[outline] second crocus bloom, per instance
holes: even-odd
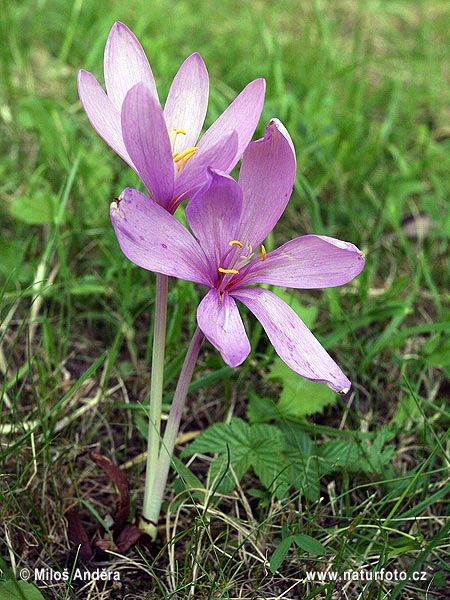
[[[271,284],[294,288],[323,288],[344,285],[360,273],[364,265],[364,256],[353,244],[324,236],[308,235],[293,239],[272,252],[266,252],[263,242],[278,221],[288,202],[295,178],[296,164],[294,149],[288,133],[280,122],[274,118],[267,128],[265,137],[250,144],[244,154],[238,184],[226,174],[209,171],[209,182],[191,199],[185,211],[193,235],[174,217],[136,190],[126,189],[111,207],[111,218],[122,251],[134,263],[146,269],[203,284],[209,289],[197,310],[198,325],[209,341],[220,351],[225,362],[233,367],[242,363],[250,352],[250,346],[236,302],[241,301],[260,321],[279,356],[295,371],[306,378],[325,383],[337,392],[346,393],[351,383],[294,311],[274,293],[253,284]]]
[[[79,70],[78,82],[80,99],[94,129],[117,154],[135,170],[148,190],[150,197],[172,214],[182,200],[191,196],[205,183],[207,166],[226,173],[233,169],[250,141],[259,120],[264,102],[265,82],[261,78],[248,84],[232,103],[197,142],[203,125],[208,105],[209,81],[207,70],[200,55],[195,53],[188,57],[181,66],[173,81],[163,110],[159,101],[153,73],[141,45],[134,34],[122,23],[118,22],[113,25],[105,47],[104,74],[106,93],[93,75],[87,71]]]

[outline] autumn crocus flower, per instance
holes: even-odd
[[[81,69],[78,76],[79,96],[93,128],[116,153],[136,171],[153,199],[172,213],[183,199],[191,196],[206,181],[206,167],[229,173],[236,164],[253,135],[263,107],[265,88],[264,79],[258,79],[248,84],[232,103],[197,142],[206,115],[209,91],[209,77],[204,63],[199,53],[194,53],[185,60],[174,78],[163,110],[160,104],[153,74],[142,47],[133,33],[123,23],[117,22],[112,27],[105,47],[104,74],[106,93],[93,75]]]
[[[126,189],[111,208],[111,217],[122,252],[132,261],[143,268],[203,284],[210,289],[197,309],[198,326],[209,341],[220,351],[225,362],[233,367],[242,363],[249,353],[250,347],[236,301],[242,302],[260,321],[279,356],[296,372],[309,379],[326,383],[334,390],[344,393],[350,388],[350,382],[293,310],[273,292],[252,284],[271,284],[294,288],[327,288],[347,283],[360,273],[364,265],[363,255],[353,244],[324,236],[310,235],[295,238],[269,253],[262,243],[278,221],[285,208],[292,190],[296,166],[294,150],[287,132],[279,121],[273,119],[267,128],[264,139],[251,143],[244,154],[238,184],[228,175],[210,171],[210,180],[190,201],[186,209],[186,216],[194,236],[174,217],[136,190]]]

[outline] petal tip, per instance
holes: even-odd
[[[350,391],[351,387],[351,384],[350,386],[343,388],[337,391],[341,395],[345,395]]]

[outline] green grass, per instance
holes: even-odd
[[[218,353],[205,343],[182,426],[187,439],[234,417],[273,433],[275,447],[296,465],[283,492],[251,468],[235,482],[233,454],[221,459],[226,472],[209,468],[212,459],[205,450],[176,462],[179,475],[168,487],[159,545],[97,555],[94,562],[121,571],[121,585],[101,581],[92,586],[37,583],[46,598],[245,598],[425,598],[447,598],[449,551],[449,364],[448,242],[450,231],[450,117],[448,3],[443,0],[270,2],[154,1],[109,2],[46,0],[0,1],[0,396],[1,400],[0,567],[8,578],[25,568],[71,569],[67,514],[76,504],[91,538],[118,501],[111,480],[89,458],[87,451],[97,451],[123,466],[129,481],[133,519],[142,502],[145,405],[149,389],[154,276],[130,264],[121,253],[109,220],[109,203],[126,185],[139,186],[136,175],[111,152],[91,128],[77,97],[76,72],[83,66],[101,79],[104,43],[114,20],[123,20],[137,34],[151,62],[162,99],[179,65],[190,52],[200,51],[212,78],[207,126],[251,79],[262,76],[268,81],[266,102],[257,137],[273,115],[284,121],[295,143],[299,167],[294,195],[270,242],[273,246],[302,233],[323,233],[351,241],[366,252],[365,271],[349,286],[324,292],[295,292],[293,302],[314,311],[314,331],[354,383],[351,394],[310,415],[299,414],[302,393],[292,381],[269,378],[275,356],[258,324],[245,315],[254,353],[238,370],[225,369]],[[199,293],[190,283],[170,286],[165,409],[169,403],[192,330]],[[306,571],[380,569],[426,572],[426,581],[307,582]],[[314,553],[301,533],[314,539],[325,552]]]

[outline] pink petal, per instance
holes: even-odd
[[[201,302],[197,311],[197,321],[200,328],[206,337],[220,352],[225,362],[231,367],[235,367],[241,364],[249,354],[250,350],[250,346],[240,314],[234,299],[226,293],[220,296],[216,289],[211,289]]]
[[[340,393],[347,393],[350,388],[351,383],[294,311],[286,303],[273,293],[267,290],[259,288],[242,288],[232,293],[233,297],[243,302],[261,323],[280,358],[291,368],[305,378],[326,384],[332,389]]]
[[[232,255],[236,248],[229,245],[229,241],[234,241],[242,208],[242,192],[239,186],[231,177],[213,172],[209,173],[210,182],[205,186],[190,200],[186,207],[186,216],[193,232],[209,260],[212,278],[217,281],[218,267],[227,268],[227,263],[223,262],[224,257]]]
[[[120,247],[127,258],[139,266],[148,270],[210,286],[212,282],[207,269],[207,260],[199,245],[190,233],[176,218],[155,202],[137,190],[126,188],[122,193],[118,200],[112,203],[110,213],[112,222]]]
[[[172,151],[181,152],[188,148],[195,146],[203,124],[207,110],[209,90],[209,80],[207,70],[202,58],[198,53],[194,53],[185,60],[172,82],[164,109],[165,120],[169,131],[181,129],[187,132],[184,136],[181,132],[176,136]]]
[[[265,260],[258,259],[254,260],[249,264],[247,274],[241,270],[246,284],[259,282],[287,287],[308,289],[333,287],[342,285],[354,279],[362,270],[364,266],[364,256],[357,247],[350,243],[325,236],[307,235],[291,240],[272,252],[268,253]]]
[[[198,145],[200,149],[204,150],[214,145],[230,130],[235,130],[238,135],[238,142],[235,154],[227,169],[222,169],[230,172],[241,156],[251,139],[258,123],[263,108],[265,92],[265,79],[257,79],[248,84],[229,106],[209,128],[201,139]]]
[[[295,152],[289,134],[278,119],[272,119],[266,129],[264,138],[249,144],[244,154],[240,171],[239,182],[243,190],[243,207],[240,240],[251,243],[254,248],[261,243],[273,228],[284,211],[292,191],[296,173],[296,163]]]
[[[158,100],[157,92],[154,77],[144,51],[136,37],[127,26],[120,22],[116,22],[112,27],[105,47],[104,58],[104,75],[107,92],[109,97],[119,112],[128,91],[137,83],[142,82],[150,91],[153,97]]]
[[[236,152],[238,137],[236,131],[229,131],[213,146],[206,149],[199,149],[189,161],[183,166],[179,175],[175,180],[174,200],[174,205],[171,209],[172,213],[183,199],[191,196],[203,186],[206,182],[208,177],[207,172],[208,167],[218,171],[227,172],[229,164]]]
[[[122,136],[120,114],[108,97],[98,82],[92,74],[84,70],[80,70],[78,74],[78,89],[81,102],[92,126],[98,134],[118,155],[134,169],[136,169],[126,149]]]
[[[123,104],[122,113],[122,133],[127,150],[135,165],[139,175],[149,192],[151,198],[166,208],[172,198],[174,182],[174,170],[170,142],[161,106],[144,85],[140,83],[133,87],[128,93]]]

